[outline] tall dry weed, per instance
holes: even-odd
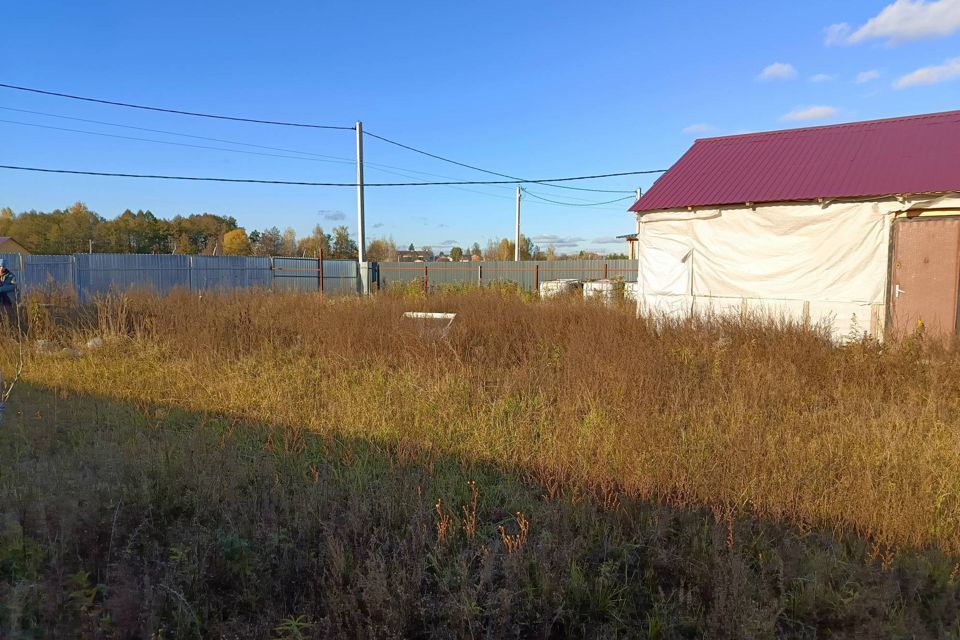
[[[141,295],[97,301],[100,329],[134,337],[137,349],[105,350],[77,360],[62,360],[26,368],[31,381],[61,388],[225,414],[334,437],[357,437],[388,443],[419,458],[451,454],[536,475],[546,487],[597,487],[612,510],[621,496],[707,507],[728,518],[745,513],[811,526],[853,531],[891,547],[934,545],[960,553],[960,350],[922,338],[887,344],[859,341],[837,347],[820,330],[789,323],[720,317],[671,321],[637,319],[632,308],[610,308],[569,300],[533,302],[504,291],[478,290],[423,298],[385,295],[361,299],[246,291],[199,297],[181,292],[163,298]],[[426,334],[402,312],[412,310],[454,312],[458,316],[445,338]],[[281,450],[299,446],[294,438],[278,439]]]

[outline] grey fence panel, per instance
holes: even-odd
[[[0,254],[0,258],[4,259],[6,265],[14,274],[22,291],[28,291],[54,287],[62,287],[74,290],[74,261],[72,256],[58,256],[7,254]]]
[[[390,262],[381,262],[378,264],[379,270],[379,275],[378,286],[383,289],[403,284],[414,280],[418,280],[422,282],[424,275],[424,266],[430,267],[428,263]]]
[[[324,260],[323,264],[324,286],[325,293],[333,295],[342,294],[355,294],[359,292],[358,267],[357,262],[348,260]]]
[[[270,287],[282,290],[319,291],[321,274],[326,294],[357,294],[359,284],[358,263],[348,260],[324,260],[322,274],[319,261],[313,258],[161,255],[133,254],[77,254],[73,256],[22,256],[15,254],[1,254],[27,291],[54,284],[73,288],[82,301],[89,300],[91,296],[111,290],[143,287],[166,293],[177,287],[200,290],[258,287]],[[373,266],[376,281],[381,288],[412,281],[422,282],[425,276],[431,286],[450,284],[477,284],[488,285],[497,280],[516,282],[526,290],[532,290],[537,282],[566,278],[588,281],[607,277],[633,282],[637,279],[637,260],[560,260],[556,261],[503,261],[456,263],[409,263],[383,262]]]
[[[320,287],[319,282],[319,262],[316,258],[272,257],[273,269],[274,287],[279,290],[318,291]]]
[[[166,293],[178,287],[191,289],[191,273],[189,256],[180,255],[106,254],[75,254],[77,288],[80,299],[84,301],[99,293],[105,293],[113,289],[124,290],[134,288],[149,288],[161,293]]]
[[[462,263],[439,262],[421,263],[409,263],[387,262],[379,263],[379,284],[383,288],[415,280],[422,282],[426,276],[429,286],[458,283],[482,284],[486,286],[497,280],[503,280],[517,283],[526,290],[533,290],[537,282],[560,279],[574,279],[585,281],[607,278],[636,282],[638,264],[637,260],[557,260],[553,261],[494,261]]]
[[[273,274],[271,270],[270,258],[262,257],[219,256],[190,256],[191,270],[191,282],[193,290],[216,290],[257,287],[270,288],[273,281]]]
[[[75,263],[72,256],[64,256],[31,255],[22,257],[23,263],[23,272],[20,278],[21,286],[27,291],[54,287],[74,289],[75,285]],[[19,258],[11,260],[8,259],[8,263],[18,264]]]

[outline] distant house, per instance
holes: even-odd
[[[13,238],[0,236],[0,253],[29,255],[32,253]]]
[[[815,323],[826,322],[836,338],[865,333],[902,335],[922,327],[931,334],[952,335],[960,330],[960,110],[890,119],[700,139],[629,209],[636,214],[638,257],[638,299],[641,310],[680,316],[710,312],[757,313]]]
[[[399,250],[397,253],[397,262],[430,262],[434,260],[433,253],[428,251],[404,250]]]

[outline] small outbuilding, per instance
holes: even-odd
[[[638,302],[640,310],[677,315],[711,311],[777,315],[812,322],[828,322],[834,336],[904,334],[921,327],[938,335],[954,335],[960,324],[960,111],[890,119],[700,139],[630,208],[637,218]]]
[[[625,241],[628,249],[627,253],[628,259],[633,260],[637,259],[637,236],[634,232],[630,234],[620,235],[616,237]]]

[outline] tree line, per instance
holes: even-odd
[[[174,254],[326,257],[332,259],[357,259],[358,246],[345,225],[335,227],[328,233],[319,224],[305,237],[298,237],[294,229],[273,227],[247,232],[233,217],[209,213],[178,215],[170,219],[159,218],[149,210],[126,210],[116,218],[108,219],[91,210],[81,201],[69,207],[46,212],[31,210],[16,214],[8,207],[0,208],[0,236],[12,236],[32,253],[51,255],[85,252],[108,253],[151,253]],[[513,260],[515,241],[503,238],[489,241],[483,250],[478,242],[466,247],[452,246],[446,255],[453,261],[476,259],[491,260]],[[582,251],[571,255],[558,254],[552,245],[543,250],[528,237],[521,236],[520,256],[522,260],[589,259],[604,257],[595,253]],[[365,259],[372,261],[395,261],[398,250],[393,238],[377,238],[366,243]],[[420,250],[434,256],[431,246],[422,246]],[[607,255],[608,260],[626,256]]]
[[[322,252],[331,258],[348,259],[357,257],[357,247],[346,226],[340,226],[327,233],[318,225],[307,237],[299,238],[291,227],[281,231],[276,227],[248,233],[238,225],[234,217],[208,213],[193,214],[166,219],[158,217],[149,210],[125,211],[114,219],[108,219],[91,210],[81,201],[68,207],[47,212],[32,210],[16,214],[8,207],[0,208],[0,236],[12,236],[32,253],[53,255],[83,252],[112,253],[161,253],[165,254],[294,256],[299,255],[315,256]]]

